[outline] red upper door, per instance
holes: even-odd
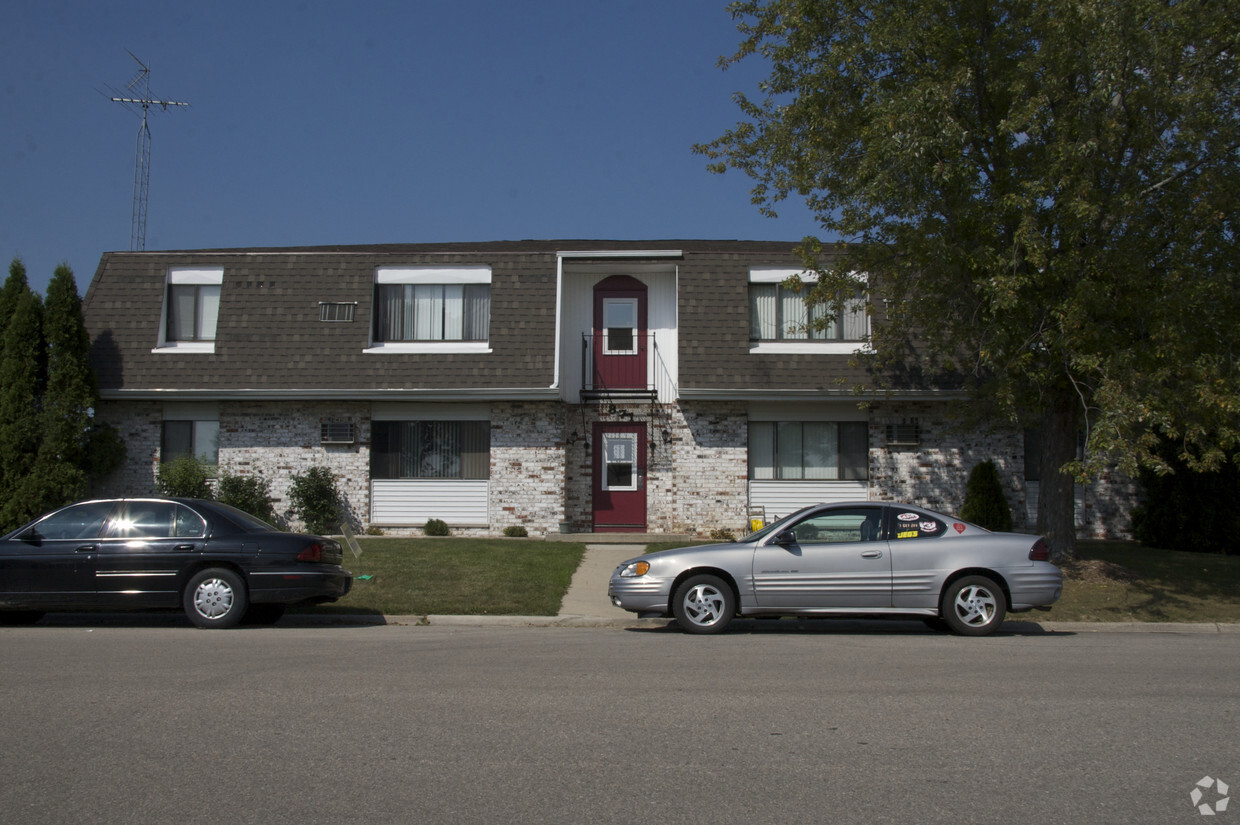
[[[595,389],[647,389],[647,285],[629,276],[618,275],[607,278],[594,287],[593,379]]]

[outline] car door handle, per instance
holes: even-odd
[[[195,549],[195,546],[192,544],[181,544],[174,547],[174,551],[191,551]]]
[[[861,555],[863,558],[874,559],[882,558],[883,555],[881,551],[877,550],[866,550]]]
[[[75,548],[75,552],[80,553],[87,553],[96,551],[98,549],[98,545],[94,544],[85,544]]]

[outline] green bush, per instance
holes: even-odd
[[[432,518],[427,521],[424,527],[424,534],[428,536],[447,536],[451,534],[446,523],[439,519]]]
[[[507,537],[528,537],[528,532],[526,527],[517,525],[519,526],[511,526],[504,528],[503,535]]]
[[[273,506],[273,498],[270,492],[270,483],[260,476],[255,475],[237,476],[225,474],[220,477],[218,486],[217,497],[220,502],[236,507],[252,515],[269,522],[276,521]]]
[[[725,528],[716,528],[711,530],[709,536],[711,540],[720,543],[727,543],[736,541],[735,535],[732,530]]]
[[[310,468],[303,474],[294,474],[289,493],[292,512],[299,517],[309,532],[319,534],[337,533],[342,519],[341,497],[337,488],[335,475],[325,467],[315,466]]]
[[[209,482],[208,465],[189,455],[181,455],[168,462],[160,464],[157,470],[157,485],[163,495],[191,498],[209,499],[213,497]]]
[[[995,463],[989,460],[977,465],[971,473],[967,485],[964,503],[959,513],[961,519],[995,531],[1010,531],[1012,527],[1011,511],[1005,496]]]

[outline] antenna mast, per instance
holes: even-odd
[[[153,104],[166,110],[170,106],[190,106],[187,102],[153,99],[149,87],[150,68],[129,51],[141,69],[126,86],[124,92],[115,90],[109,100],[123,104],[137,115],[140,109],[141,122],[137,137],[135,160],[135,173],[130,247],[130,251],[143,251],[145,247],[147,208],[149,185],[150,147],[151,138],[146,115]]]

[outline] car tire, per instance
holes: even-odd
[[[723,632],[730,623],[736,610],[735,596],[730,586],[720,578],[712,575],[703,574],[688,578],[677,589],[673,598],[673,614],[683,630],[695,634],[713,634]]]
[[[263,604],[251,604],[242,620],[242,624],[253,626],[270,626],[278,622],[286,612],[286,605],[278,603],[265,603]]]
[[[244,583],[239,575],[231,570],[223,568],[210,568],[201,571],[192,576],[184,589],[182,602],[184,611],[191,622],[198,627],[206,629],[222,629],[236,627],[246,615],[248,608],[248,597]]]
[[[1002,623],[1006,614],[1006,599],[1002,588],[993,580],[984,576],[965,576],[953,582],[944,591],[940,605],[941,617],[954,634],[970,636],[984,636],[994,632]]]
[[[0,626],[14,626],[34,624],[44,617],[45,612],[36,610],[14,610],[10,611],[0,611]]]

